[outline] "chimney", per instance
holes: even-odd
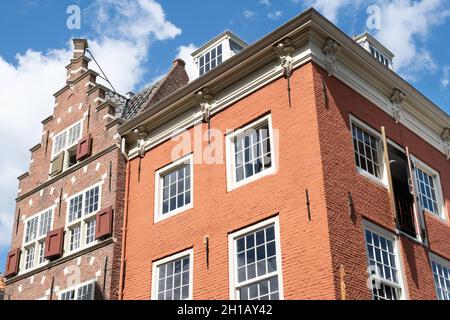
[[[76,59],[80,57],[85,55],[85,52],[88,47],[88,43],[86,39],[73,39],[74,46],[73,59]]]
[[[85,54],[88,47],[88,41],[85,39],[73,39],[74,48],[73,53],[73,57],[70,62],[66,67],[67,71],[67,78],[66,76],[67,83],[69,83],[77,78],[88,70],[88,65],[90,60]]]

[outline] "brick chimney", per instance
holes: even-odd
[[[87,71],[88,71],[88,65],[90,60],[85,54],[88,47],[88,41],[85,39],[73,39],[74,48],[73,53],[73,57],[70,62],[66,67],[67,71],[67,79],[66,79],[68,83],[74,80]]]

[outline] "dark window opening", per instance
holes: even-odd
[[[403,232],[414,237],[416,237],[414,218],[414,197],[411,191],[409,181],[410,181],[407,156],[402,152],[393,146],[389,146],[388,149],[394,196],[397,215],[397,227]]]
[[[69,168],[77,164],[77,148],[76,146],[68,150],[68,168]]]

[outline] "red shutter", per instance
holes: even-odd
[[[17,274],[19,270],[20,250],[21,249],[17,249],[10,251],[7,256],[6,264],[5,277],[11,277]]]
[[[104,209],[97,214],[96,217],[96,239],[107,237],[112,235],[112,231],[113,213],[112,207],[107,207],[109,208]]]
[[[77,152],[76,159],[77,161],[81,161],[87,158],[91,155],[92,143],[92,135],[88,134],[80,140],[77,146]]]
[[[45,245],[45,252],[44,256],[48,259],[52,259],[57,258],[62,255],[63,251],[63,247],[64,229],[62,228],[60,229],[54,230],[48,233],[46,238]]]

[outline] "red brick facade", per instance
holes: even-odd
[[[155,224],[154,219],[155,171],[171,163],[171,150],[177,143],[169,140],[153,148],[141,159],[132,159],[130,167],[128,222],[124,299],[150,299],[152,287],[152,263],[181,251],[192,248],[194,257],[193,299],[230,299],[228,234],[274,216],[279,216],[284,299],[339,299],[341,295],[341,267],[345,272],[346,299],[370,299],[372,295],[366,284],[368,278],[363,219],[368,220],[392,232],[396,230],[387,189],[358,174],[356,170],[349,119],[351,114],[376,129],[385,126],[389,138],[402,146],[409,146],[410,152],[440,172],[443,192],[448,205],[450,194],[448,162],[443,155],[401,125],[395,123],[393,119],[335,78],[329,76],[317,65],[309,63],[295,71],[291,79],[292,93],[292,108],[288,103],[286,79],[279,79],[237,102],[212,117],[211,128],[223,131],[239,128],[265,114],[271,113],[273,128],[279,129],[279,170],[273,175],[266,176],[231,191],[227,191],[226,159],[220,164],[194,164],[193,208]],[[435,288],[428,254],[430,250],[450,260],[450,234],[448,222],[427,216],[427,230],[430,240],[430,248],[400,236],[402,268],[405,279],[406,296],[412,299],[436,299]],[[209,269],[206,263],[205,236],[209,236]],[[327,84],[328,106],[324,102],[322,78]],[[307,212],[306,188],[310,199],[310,220]],[[349,203],[349,191],[352,196],[354,207],[352,212]]]

